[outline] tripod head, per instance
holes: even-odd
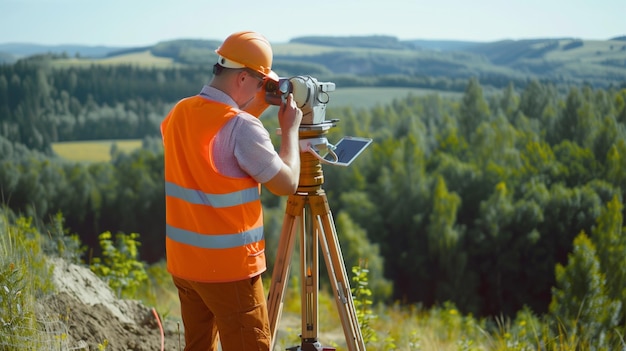
[[[322,167],[323,158],[319,154],[320,150],[327,149],[332,146],[325,136],[330,128],[335,127],[335,122],[321,123],[323,124],[300,126],[299,136],[300,154],[300,177],[298,191],[304,190],[300,188],[306,188],[310,190],[311,187],[320,188],[324,181]]]
[[[301,152],[301,173],[299,186],[320,186],[323,182],[323,176],[320,163],[343,166],[349,166],[363,150],[373,141],[369,138],[345,137],[340,140],[337,145],[330,144],[326,136],[327,132],[338,123],[338,119],[326,120],[326,108],[330,98],[328,93],[335,90],[335,82],[321,82],[310,76],[297,76],[290,78],[279,78],[278,82],[268,80],[265,84],[266,102],[276,106],[284,103],[288,94],[292,92],[297,106],[303,111],[303,116],[299,131],[299,144]]]

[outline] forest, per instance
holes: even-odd
[[[451,301],[463,312],[480,316],[513,315],[526,307],[539,314],[559,311],[567,317],[592,319],[600,329],[625,327],[626,315],[626,243],[623,202],[626,194],[626,89],[573,86],[564,91],[549,83],[530,80],[521,87],[512,83],[495,93],[485,94],[478,78],[467,79],[462,99],[446,99],[436,94],[411,96],[369,109],[355,107],[329,108],[327,117],[340,120],[328,134],[331,141],[346,135],[374,138],[372,145],[348,168],[324,166],[325,186],[348,268],[366,259],[375,300],[430,306]],[[142,260],[151,263],[164,258],[164,205],[163,168],[159,124],[173,104],[182,97],[197,93],[209,76],[207,69],[184,67],[161,69],[126,66],[52,67],[47,57],[0,66],[0,192],[4,206],[19,215],[31,216],[40,226],[61,213],[65,230],[77,234],[88,248],[84,261],[96,254],[99,234],[105,231],[140,234]],[[52,152],[51,144],[61,140],[142,139],[144,147],[128,154],[112,148],[112,162],[77,163],[61,159]],[[271,270],[283,218],[284,200],[263,191],[269,266]],[[278,124],[274,116],[263,115],[264,124],[272,132]]]

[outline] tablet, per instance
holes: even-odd
[[[337,143],[333,151],[337,158],[336,161],[332,152],[327,153],[324,158],[325,160],[334,165],[347,166],[353,162],[356,158],[373,140],[369,138],[354,137],[346,136]]]

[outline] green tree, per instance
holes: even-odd
[[[568,256],[567,267],[557,263],[555,270],[556,285],[552,290],[552,299],[549,309],[550,313],[561,322],[567,334],[576,335],[581,342],[580,346],[584,349],[610,349],[613,334],[611,330],[618,325],[621,304],[617,301],[612,301],[607,294],[606,287],[606,276],[602,273],[594,245],[585,233],[581,232],[575,239],[573,252]]]
[[[601,164],[595,159],[594,154],[589,148],[584,148],[568,140],[565,140],[553,147],[554,155],[556,164],[563,165],[558,167],[558,173],[554,175],[551,179],[558,180],[563,180],[567,186],[574,187],[588,182],[599,177],[599,173]]]
[[[608,203],[597,220],[596,226],[592,229],[592,238],[597,248],[597,253],[602,271],[607,278],[606,283],[606,292],[608,297],[613,300],[620,302],[624,309],[626,309],[626,228],[623,227],[623,220],[622,213],[623,207],[622,203],[616,195],[612,200]],[[621,321],[626,323],[626,311],[622,311]]]
[[[572,251],[572,245],[575,235],[582,230],[590,232],[604,205],[604,201],[595,187],[590,184],[572,188],[567,188],[563,184],[557,183],[548,188],[548,197],[542,200],[541,206],[545,220],[538,225],[537,230],[541,233],[547,233],[541,237],[537,250],[537,257],[541,257],[543,267],[550,270],[559,262],[566,262],[568,254]],[[538,273],[541,279],[549,277],[550,285],[554,284],[552,274]]]
[[[476,312],[476,302],[467,291],[474,291],[477,284],[475,275],[468,268],[468,253],[464,248],[463,229],[456,225],[456,216],[461,204],[461,198],[456,194],[448,191],[445,180],[442,176],[438,176],[432,197],[433,201],[427,228],[429,254],[433,262],[432,268],[434,272],[434,295],[436,301],[454,301],[459,306],[467,310]]]
[[[520,151],[521,167],[521,175],[525,181],[526,180],[533,179],[545,183],[549,183],[551,179],[557,178],[565,171],[565,167],[557,162],[553,151],[549,144],[539,141],[531,141],[526,144],[524,149]]]
[[[520,154],[516,147],[517,139],[517,131],[504,117],[494,118],[491,122],[482,122],[476,130],[470,146],[473,155],[472,160],[479,168],[487,170],[491,173],[495,173],[498,180],[508,180],[521,165]]]
[[[489,107],[483,95],[483,91],[478,80],[472,77],[469,81],[464,93],[463,99],[460,107],[458,121],[460,134],[464,137],[467,142],[471,141],[473,135],[478,126],[483,122],[487,122],[491,114]]]
[[[480,204],[480,214],[476,230],[479,239],[477,253],[480,257],[481,273],[484,277],[483,289],[489,291],[484,299],[485,309],[491,313],[497,313],[497,311],[503,311],[506,292],[508,285],[506,281],[510,276],[508,270],[518,262],[520,252],[512,251],[511,247],[514,234],[510,229],[510,222],[514,214],[513,195],[504,182],[500,182],[496,186],[492,195]]]
[[[372,297],[378,301],[384,301],[391,297],[392,291],[392,284],[384,276],[384,260],[380,253],[378,244],[373,244],[368,240],[366,232],[355,223],[351,219],[348,214],[344,212],[340,212],[337,217],[336,222],[336,228],[341,246],[345,263],[345,267],[353,267],[361,265],[363,263],[367,266],[369,278],[369,286],[372,292]]]
[[[519,108],[524,115],[530,118],[538,119],[542,117],[545,109],[548,108],[550,96],[548,87],[543,85],[538,80],[532,79],[522,92],[520,99]]]
[[[395,281],[394,289],[410,292],[412,297],[422,293],[422,280],[430,275],[425,265],[426,255],[425,236],[423,231],[424,221],[428,206],[429,180],[425,172],[425,163],[424,156],[415,139],[410,135],[399,140],[389,139],[374,144],[368,152],[370,155],[365,177],[369,185],[367,189],[370,200],[377,207],[381,221],[379,228],[367,228],[369,236],[373,242],[379,243],[382,256],[386,257],[385,268],[386,276]]]
[[[576,87],[571,87],[567,96],[564,107],[559,118],[559,126],[561,138],[577,143],[581,140],[578,133],[586,132],[580,128],[578,115],[583,103],[583,98],[580,92]]]
[[[459,135],[456,119],[446,115],[442,119],[442,126],[439,133],[435,136],[436,140],[436,150],[439,152],[447,153],[461,159],[465,159],[465,155],[468,150],[468,144],[466,140]]]
[[[626,125],[626,89],[623,89],[615,95],[615,106],[617,114],[616,117],[617,121],[625,125]]]
[[[511,81],[504,90],[499,97],[498,101],[498,107],[507,118],[511,122],[517,114],[519,107],[520,99],[516,94],[514,85]]]
[[[622,189],[626,189],[626,140],[619,140],[612,146],[608,153],[605,167],[606,171],[605,178],[609,181],[618,186],[622,187]]]
[[[621,127],[613,116],[606,116],[602,121],[598,121],[594,127],[595,133],[589,147],[593,150],[596,160],[604,165],[607,161],[607,158],[612,147],[617,143],[626,141],[626,129]]]

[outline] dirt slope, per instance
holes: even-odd
[[[106,351],[124,351],[128,350],[141,351],[153,351],[162,349],[162,340],[159,322],[152,309],[136,301],[117,299],[107,284],[94,275],[88,268],[68,263],[60,259],[52,259],[54,270],[52,279],[57,289],[57,293],[38,301],[37,311],[38,319],[55,326],[48,332],[55,334],[53,340],[58,340],[61,350],[98,350],[98,344],[103,345],[107,341]],[[184,343],[182,325],[167,321],[163,323],[164,333],[164,350],[182,350]]]

